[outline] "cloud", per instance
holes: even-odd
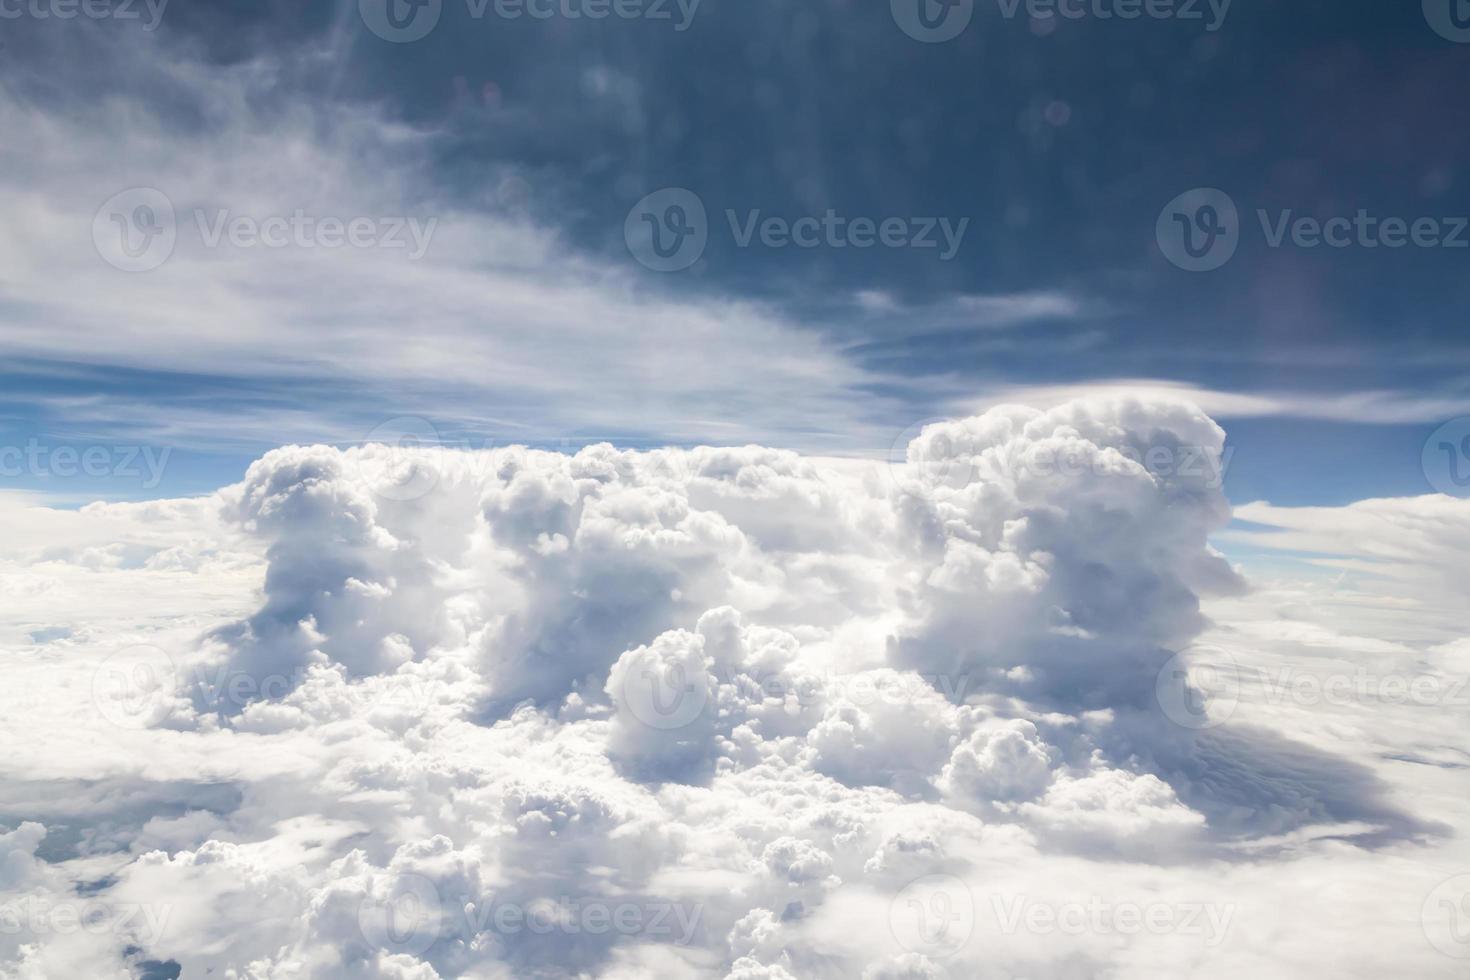
[[[982,803],[1021,801],[1034,799],[1047,790],[1054,777],[1047,747],[1031,722],[1017,719],[990,730],[980,729],[972,733],[969,739],[956,747],[937,784],[942,790],[961,801],[975,801]]]
[[[4,613],[0,821],[0,910],[95,902],[103,929],[69,933],[51,913],[24,918],[0,977],[121,976],[159,968],[256,978],[644,977],[884,978],[1139,975],[1181,963],[1200,975],[1293,976],[1300,952],[1265,960],[1261,937],[1281,928],[1280,880],[1342,896],[1329,923],[1296,916],[1290,928],[1339,938],[1327,959],[1341,976],[1374,976],[1387,949],[1416,975],[1432,975],[1438,954],[1418,937],[1417,909],[1444,871],[1454,792],[1436,814],[1407,815],[1402,794],[1422,787],[1380,761],[1389,749],[1443,760],[1455,739],[1423,745],[1434,716],[1373,710],[1396,727],[1339,752],[1308,706],[1271,703],[1242,671],[1232,717],[1170,715],[1186,698],[1223,695],[1204,681],[1207,655],[1270,669],[1281,644],[1333,650],[1344,636],[1301,618],[1279,637],[1257,627],[1262,601],[1209,545],[1230,514],[1208,476],[1148,465],[1151,452],[1220,447],[1224,433],[1199,409],[1163,400],[1076,401],[1046,411],[1010,406],[925,429],[895,465],[840,463],[760,447],[635,451],[597,444],[570,455],[514,447],[475,451],[438,446],[284,447],[262,456],[239,483],[197,500],[32,513],[42,533],[7,544],[5,573],[50,614]],[[1462,650],[1446,637],[1422,647],[1365,631],[1352,650],[1394,661],[1432,655],[1443,671],[1461,670]],[[1119,931],[1134,912],[1170,929]],[[1456,770],[1399,762],[1424,778]],[[32,640],[41,622],[70,633]]]
[[[1462,557],[1470,546],[1470,501],[1441,495],[1423,497],[1367,500],[1340,507],[1277,507],[1261,501],[1237,507],[1235,517],[1251,526],[1233,528],[1221,539],[1266,551],[1290,554],[1299,560],[1353,582],[1374,582],[1378,591],[1421,596],[1427,591],[1444,598],[1467,596]]]
[[[445,134],[399,122],[379,106],[321,95],[284,101],[282,79],[318,76],[332,40],[297,43],[226,66],[208,62],[187,43],[164,36],[105,35],[79,22],[69,36],[68,57],[113,80],[103,100],[75,101],[44,87],[0,90],[0,126],[32,135],[0,150],[6,203],[0,207],[0,247],[8,303],[29,312],[8,325],[0,349],[18,363],[150,372],[169,382],[146,398],[101,392],[70,400],[51,393],[44,404],[63,419],[128,421],[140,435],[175,446],[218,447],[220,429],[275,445],[285,431],[333,441],[359,441],[380,421],[381,391],[396,391],[399,410],[528,434],[523,439],[551,442],[581,433],[689,441],[770,439],[801,446],[841,445],[872,425],[874,376],[852,363],[832,341],[759,304],[717,296],[677,296],[639,267],[584,254],[522,208],[448,191],[432,170]],[[157,269],[132,274],[109,266],[90,241],[95,217],[110,194],[149,188],[175,213],[173,254]],[[271,247],[219,230],[220,221],[291,221],[299,212],[314,222],[395,217],[434,226],[423,248]],[[171,387],[200,375],[218,379],[212,394],[232,394],[230,409],[212,409],[192,395],[165,409]],[[289,393],[302,384],[319,386],[314,406],[305,410]],[[318,300],[337,297],[329,313]]]
[[[882,290],[868,289],[859,291],[854,297],[857,307],[871,318],[882,320],[900,317],[921,321],[928,330],[987,329],[1008,329],[1035,323],[1076,321],[1105,312],[1099,305],[1061,291],[1042,291],[996,295],[962,294],[919,306],[913,306]]]
[[[918,492],[903,497],[898,514],[918,570],[907,597],[908,619],[892,642],[895,659],[922,672],[951,677],[984,671],[987,683],[1074,710],[1147,704],[1159,666],[1203,627],[1197,594],[1238,588],[1229,566],[1207,546],[1209,535],[1229,521],[1228,508],[1205,467],[1150,469],[1156,452],[1178,461],[1189,455],[1219,458],[1225,435],[1206,415],[1184,405],[1133,400],[1070,403],[1047,412],[1004,406],[978,418],[929,427],[909,447],[906,478]]]
[[[19,378],[109,379],[72,393],[48,383],[22,404],[51,424],[203,452],[254,451],[286,441],[358,444],[389,416],[420,415],[503,442],[740,443],[754,441],[807,451],[877,453],[893,444],[893,420],[943,412],[966,414],[1013,401],[1048,407],[1074,397],[1141,391],[1191,399],[1218,417],[1307,417],[1369,422],[1420,422],[1470,413],[1464,397],[1399,391],[1231,392],[1151,380],[1103,377],[1070,385],[993,386],[976,399],[976,381],[929,368],[922,379],[904,375],[853,348],[848,312],[814,322],[809,297],[790,311],[703,283],[679,287],[585,244],[545,215],[563,212],[556,178],[502,163],[470,188],[443,178],[444,156],[454,151],[452,134],[431,124],[408,124],[386,107],[342,96],[330,66],[346,56],[349,33],[308,36],[224,65],[179,35],[106,32],[78,22],[65,43],[20,23],[39,52],[66,58],[106,84],[106,98],[88,99],[48,84],[0,89],[0,126],[29,136],[0,148],[0,264],[12,315],[0,347]],[[857,318],[885,335],[981,328],[993,333],[1055,323],[1074,326],[1110,312],[1100,300],[1066,291],[962,292],[918,305],[873,288],[856,295]],[[110,236],[127,200],[98,217],[109,195],[146,188],[167,198],[177,234],[169,260],[145,274],[111,268],[91,240],[95,220]],[[426,231],[413,247],[272,247],[216,233],[221,221],[294,220],[299,211],[313,222],[395,217]],[[539,208],[502,188],[534,186]],[[149,378],[146,392],[118,380]]]
[[[1218,419],[1289,418],[1337,421],[1359,424],[1392,424],[1439,423],[1449,418],[1470,414],[1470,398],[1451,390],[1442,395],[1426,395],[1420,390],[1345,390],[1305,393],[1288,390],[1235,391],[1209,389],[1192,384],[1155,378],[1103,378],[1068,384],[999,385],[980,398],[963,399],[964,410],[978,411],[1010,402],[1049,407],[1079,398],[1144,397],[1187,400]]]

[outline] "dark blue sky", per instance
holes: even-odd
[[[852,363],[879,376],[891,406],[865,420],[897,432],[933,409],[930,393],[1148,379],[1290,403],[1236,413],[1213,409],[1242,445],[1229,486],[1233,498],[1298,503],[1428,491],[1418,460],[1426,434],[1470,404],[1470,248],[1414,246],[1272,247],[1259,216],[1429,219],[1444,238],[1470,210],[1470,132],[1462,99],[1470,78],[1470,47],[1439,35],[1418,3],[1236,0],[1213,32],[1204,20],[1063,18],[1006,17],[1000,0],[977,0],[969,27],[951,41],[926,45],[904,35],[888,3],[703,0],[684,32],[668,20],[472,17],[464,0],[445,0],[437,26],[422,40],[393,44],[368,31],[358,4],[172,2],[156,31],[30,18],[7,21],[0,75],[10,99],[64,117],[108,98],[141,100],[182,138],[221,141],[215,111],[176,77],[115,70],[108,47],[188,58],[205,77],[269,60],[276,78],[250,91],[256,113],[288,115],[295,104],[359,107],[430,136],[407,198],[555,229],[567,258],[627,270],[642,293],[694,303],[753,302],[822,337]],[[1,410],[11,442],[35,435],[54,441],[120,438],[159,427],[67,411],[66,404],[95,395],[161,406],[209,404],[292,413],[298,423],[323,405],[367,424],[384,399],[414,407],[422,386],[311,362],[283,378],[213,360],[206,371],[27,344],[12,348]],[[969,221],[951,261],[926,248],[739,247],[724,214]],[[635,265],[623,232],[630,207],[669,186],[692,190],[709,211],[709,244],[691,269],[661,274]],[[1155,225],[1172,198],[1197,187],[1222,189],[1238,208],[1238,251],[1221,269],[1188,273],[1160,252]],[[308,421],[274,439],[259,425],[208,446],[181,441],[168,487],[190,493],[230,480],[264,444],[312,435]],[[680,432],[616,425],[557,429],[559,439],[685,440]],[[509,440],[518,433],[469,417],[506,414],[497,406],[442,423],[470,439]],[[17,322],[41,314],[8,290],[2,308]],[[997,315],[995,297],[1033,299],[1024,316]]]

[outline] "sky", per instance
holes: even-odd
[[[40,0],[8,17],[0,71],[7,131],[32,125],[37,138],[6,141],[3,436],[8,445],[129,446],[171,452],[161,479],[69,476],[26,462],[13,485],[73,502],[207,492],[282,442],[360,444],[385,422],[422,418],[453,445],[762,444],[880,458],[909,426],[1040,390],[1048,395],[1123,383],[1179,386],[1228,425],[1240,447],[1227,474],[1231,500],[1307,505],[1430,491],[1420,452],[1437,427],[1468,413],[1465,134],[1453,107],[1466,56],[1453,31],[1413,3],[1346,10],[1333,2],[1177,4],[1125,20],[1108,4],[958,3],[936,42],[891,8],[835,3],[638,3],[594,20],[578,4],[434,3],[412,8],[414,41],[388,25],[386,4],[162,4],[59,19]],[[696,254],[661,272],[638,260],[667,189],[688,190],[704,211]],[[1197,189],[1218,189],[1236,211],[1207,271],[1181,269],[1183,221],[1199,220]],[[134,221],[142,187],[174,209],[168,243],[130,225],[145,271],[119,254],[118,220]],[[322,246],[315,223],[374,219],[361,245]],[[263,245],[248,229],[300,213],[306,230]],[[798,243],[762,222],[809,219]],[[1296,222],[1353,219],[1326,237]],[[1396,219],[1408,228],[1388,248],[1378,226]]]
[[[1470,75],[1470,11],[1463,0],[1350,5],[1315,0],[543,0],[0,0],[0,980],[1151,980],[1160,976],[1451,980],[1470,958],[1470,576],[1469,128],[1455,107]]]

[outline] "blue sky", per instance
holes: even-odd
[[[507,18],[447,0],[427,37],[395,44],[369,30],[374,0],[344,4],[168,4],[153,29],[126,19],[7,18],[0,73],[6,116],[93,140],[59,165],[43,139],[11,142],[2,152],[16,200],[6,221],[0,438],[6,445],[146,445],[171,452],[161,481],[7,472],[6,484],[72,501],[203,492],[238,478],[252,457],[281,442],[358,442],[390,418],[425,417],[454,444],[762,442],[830,453],[880,455],[913,423],[1009,398],[1148,383],[1190,391],[1233,435],[1230,498],[1300,505],[1429,492],[1420,451],[1438,425],[1470,413],[1469,234],[1456,219],[1470,214],[1469,133],[1455,105],[1470,69],[1470,47],[1438,34],[1421,6],[1237,2],[1193,18],[1099,18],[1116,3],[1089,4],[1079,18],[1006,16],[1010,4],[981,0],[960,35],[932,45],[906,36],[889,4],[707,0],[669,18]],[[437,223],[422,259],[209,245],[201,213],[263,217],[299,210],[320,217],[403,215]],[[136,187],[158,188],[176,208],[180,245],[163,267],[140,273],[111,268],[85,240],[103,200]],[[637,264],[625,234],[631,208],[662,188],[687,188],[704,207],[707,244],[689,269],[659,273]],[[1219,188],[1235,207],[1233,256],[1208,272],[1179,269],[1157,237],[1169,203],[1194,188]],[[826,216],[964,231],[951,248],[777,246],[739,229]],[[1293,222],[1357,216],[1429,222],[1423,244],[1317,244]]]

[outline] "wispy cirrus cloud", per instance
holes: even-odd
[[[1275,417],[1338,421],[1362,424],[1395,424],[1437,422],[1470,413],[1470,393],[1448,392],[1439,396],[1412,389],[1312,392],[1285,390],[1238,391],[1224,390],[1154,378],[1101,379],[1065,384],[1004,384],[967,403],[968,407],[981,408],[1010,401],[1041,405],[1059,404],[1073,398],[1123,396],[1184,398],[1220,419],[1246,419]]]

